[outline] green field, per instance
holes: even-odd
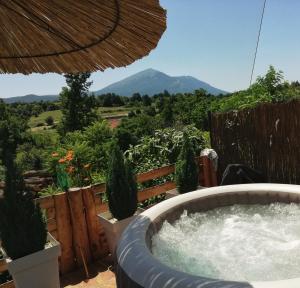
[[[56,124],[60,122],[62,115],[61,111],[59,110],[55,110],[53,111],[49,111],[41,113],[38,117],[32,116],[29,121],[29,126],[32,128],[37,127],[38,124],[42,123],[46,125],[45,122],[45,121],[48,116],[52,116],[54,120],[55,125]]]
[[[46,126],[45,121],[48,116],[52,116],[54,120],[54,123],[57,124],[61,121],[62,114],[61,110],[55,110],[53,111],[49,111],[41,113],[38,117],[32,116],[29,121],[29,125],[32,130],[35,131],[39,131],[44,129],[43,125],[40,127],[36,127],[42,124]],[[99,115],[103,117],[104,118],[111,116],[115,116],[122,115],[122,116],[127,115],[129,111],[133,110],[135,108],[129,107],[99,107],[97,111],[98,111]]]

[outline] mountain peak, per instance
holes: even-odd
[[[211,86],[210,85],[191,76],[183,76],[173,77],[152,68],[147,69],[132,75],[124,79],[95,92],[96,95],[99,95],[109,93],[113,93],[124,96],[130,96],[135,93],[139,93],[143,95],[147,94],[151,96],[162,92],[166,90],[171,94],[180,93],[186,93],[193,92],[198,89],[205,89],[207,92],[215,95],[228,93],[224,91]]]

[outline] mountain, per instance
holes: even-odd
[[[215,95],[222,94],[226,94],[227,92],[214,87],[191,76],[181,76],[173,77],[159,71],[152,69],[147,69],[112,84],[100,90],[94,92],[95,95],[99,95],[109,93],[113,93],[124,96],[130,96],[137,92],[143,95],[147,94],[151,96],[165,91],[166,90],[170,93],[188,93],[201,88],[206,90],[209,93]],[[31,94],[24,96],[20,96],[8,98],[3,98],[4,102],[9,103],[20,102],[25,103],[29,103],[37,101],[55,101],[58,99],[58,95],[45,95],[41,96],[33,94]]]
[[[58,99],[58,95],[45,95],[41,96],[33,94],[28,94],[30,95],[12,97],[8,98],[3,98],[3,100],[4,102],[9,104],[17,102],[26,103],[36,102],[43,101],[55,101]]]
[[[152,69],[149,69],[142,71],[110,85],[100,90],[95,91],[95,95],[99,95],[107,93],[113,93],[124,96],[130,96],[137,92],[143,95],[147,94],[151,96],[162,92],[165,90],[172,94],[175,93],[188,93],[201,88],[206,90],[209,93],[215,95],[221,94],[225,94],[228,92],[223,91],[193,77],[189,76],[181,76],[173,77],[159,71]]]

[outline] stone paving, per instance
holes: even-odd
[[[89,272],[90,276],[87,280],[83,269],[78,270],[70,273],[63,276],[61,280],[61,287],[68,288],[116,288],[115,275],[112,270],[112,266],[104,262],[98,261],[89,266]]]

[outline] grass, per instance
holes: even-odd
[[[55,110],[53,111],[48,111],[41,113],[38,117],[32,116],[29,121],[29,125],[33,132],[34,131],[39,131],[44,130],[44,128],[41,124],[42,124],[46,125],[45,121],[47,117],[52,116],[54,120],[54,123],[57,124],[61,121],[62,115],[62,114],[61,110]],[[124,116],[128,115],[128,112],[135,109],[134,107],[126,107],[123,106],[119,107],[99,107],[97,110],[100,116],[104,118],[112,116]],[[41,125],[40,127],[37,126]]]
[[[36,126],[40,123],[47,125],[45,123],[46,118],[50,116],[52,116],[56,125],[58,123],[61,121],[62,113],[60,110],[55,110],[53,111],[48,111],[41,113],[38,117],[32,116],[29,121],[29,125],[31,128],[38,127]]]

